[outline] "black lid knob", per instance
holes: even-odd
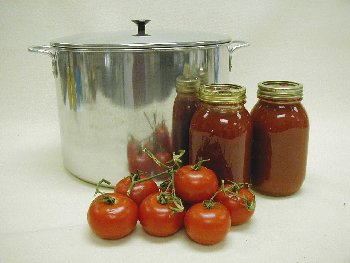
[[[138,25],[138,34],[135,36],[147,36],[149,35],[145,33],[145,25],[152,20],[133,20],[131,21]]]

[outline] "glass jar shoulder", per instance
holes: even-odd
[[[206,132],[215,135],[226,138],[232,138],[251,130],[252,124],[251,118],[249,113],[244,106],[223,106],[207,105],[202,102],[199,106],[192,119],[191,125],[191,129],[202,132]]]
[[[194,96],[177,96],[175,99],[173,107],[173,115],[176,119],[181,120],[189,116],[193,117],[192,116],[197,108],[198,104],[198,98]]]
[[[182,94],[178,94],[175,98],[174,105],[176,105],[176,107],[182,108],[186,108],[191,107],[189,108],[197,107],[199,101],[197,97],[198,96],[192,95]]]
[[[278,131],[285,130],[291,128],[309,128],[309,122],[307,113],[300,101],[298,101],[291,103],[277,103],[259,100],[252,109],[251,114],[252,119],[255,125],[268,126],[271,131]]]

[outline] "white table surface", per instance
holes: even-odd
[[[204,4],[200,1],[192,1],[187,7],[192,16],[183,18],[185,1],[179,1],[178,6],[167,0],[168,9],[160,9],[158,1],[143,1],[144,10],[137,9],[141,2],[124,3],[84,1],[84,5],[67,1],[0,1],[0,192],[0,262],[142,262],[180,262],[186,261],[198,262],[350,262],[350,124],[349,120],[350,76],[350,1],[285,1],[226,1]],[[107,31],[114,27],[130,28],[129,17],[150,17],[154,22],[154,28],[165,26],[196,29],[229,33],[235,38],[244,39],[252,43],[250,48],[236,53],[232,82],[246,85],[248,92],[247,108],[251,108],[255,102],[256,82],[269,79],[285,79],[303,82],[305,89],[304,105],[309,113],[311,126],[307,177],[301,190],[295,195],[284,198],[274,198],[257,195],[257,207],[251,222],[238,227],[233,227],[224,242],[213,246],[201,246],[190,241],[183,230],[169,238],[157,238],[146,235],[140,226],[128,237],[115,241],[104,241],[94,236],[89,230],[86,219],[86,213],[94,192],[94,186],[76,178],[63,168],[60,150],[60,140],[54,84],[48,57],[33,55],[26,51],[27,46],[46,43],[52,38],[90,29],[94,31]],[[153,13],[157,8],[163,12]]]

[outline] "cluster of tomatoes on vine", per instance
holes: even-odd
[[[117,183],[113,193],[103,193],[98,189],[102,183],[110,184],[107,180],[102,179],[96,188],[97,197],[92,201],[87,214],[88,223],[93,232],[98,236],[105,239],[119,239],[131,233],[135,229],[138,219],[145,232],[153,236],[162,237],[170,236],[184,227],[188,236],[195,242],[206,245],[216,244],[225,238],[226,234],[230,231],[231,225],[237,225],[245,223],[253,215],[255,208],[255,196],[246,184],[239,184],[232,182],[222,182],[220,187],[216,174],[202,164],[208,160],[199,160],[196,164],[181,166],[181,156],[185,153],[181,150],[179,154],[174,153],[171,160],[166,163],[161,162],[152,152],[145,147],[142,151],[153,160],[156,165],[162,168],[162,172],[146,175],[139,171],[124,178]],[[158,177],[167,178],[158,186],[153,179]]]
[[[130,135],[127,146],[127,155],[129,171],[131,173],[135,173],[138,171],[142,171],[143,174],[149,175],[153,173],[159,173],[164,171],[163,167],[159,166],[153,161],[151,157],[146,154],[142,149],[146,148],[153,153],[157,159],[164,163],[169,162],[172,158],[172,145],[169,130],[165,123],[164,119],[159,123],[157,123],[156,114],[153,115],[154,119],[152,123],[146,113],[144,114],[152,130],[151,135],[141,141]]]

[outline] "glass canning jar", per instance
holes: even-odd
[[[185,153],[182,158],[182,164],[186,166],[189,162],[189,132],[191,120],[193,115],[197,108],[198,100],[198,92],[200,85],[200,80],[190,74],[188,64],[185,64],[184,70],[184,74],[176,78],[176,90],[177,94],[174,103],[173,107],[172,126],[172,141],[173,151],[177,152],[180,150],[185,150]]]
[[[303,86],[299,83],[288,81],[265,81],[258,84],[258,89],[257,96],[259,100],[253,108],[251,113],[253,124],[253,141],[251,171],[251,181],[255,189],[263,194],[275,196],[283,196],[292,194],[300,188],[304,180],[306,170],[309,130],[309,122],[307,114],[301,102],[303,95]]]
[[[214,171],[220,180],[231,180],[238,183],[249,182],[251,145],[252,137],[252,124],[250,115],[244,106],[246,98],[246,91],[244,87],[232,84],[212,84],[201,87],[199,91],[199,96],[200,104],[192,119],[190,129],[190,163],[195,163],[201,158],[211,160],[202,164]]]

